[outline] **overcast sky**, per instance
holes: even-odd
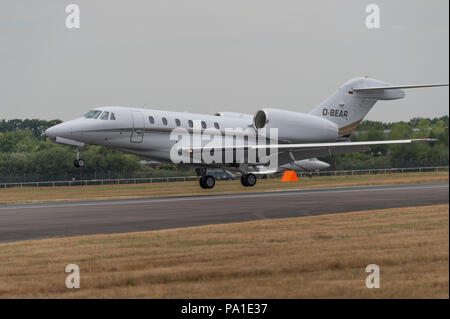
[[[85,0],[0,0],[0,118],[30,118],[70,120],[100,105],[120,105],[208,113],[231,111],[251,113],[262,107],[276,107],[307,113],[350,78],[365,75],[394,84],[447,83],[449,78],[449,0],[346,1],[326,0],[315,1],[283,0],[176,0],[119,1]],[[405,99],[399,101],[379,102],[369,114],[367,119],[387,121],[408,120],[413,117],[434,117],[448,114],[449,88],[409,89]],[[65,7],[71,3],[77,3],[81,10],[80,29],[67,29]],[[371,3],[379,4],[381,29],[367,29],[365,7]]]

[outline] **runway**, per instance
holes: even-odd
[[[0,205],[0,242],[5,242],[79,235],[120,233],[224,223],[249,221],[253,220],[307,216],[355,211],[414,206],[419,206],[449,203],[449,183],[394,185],[311,189],[218,195],[210,195],[162,198],[153,198],[51,203]]]

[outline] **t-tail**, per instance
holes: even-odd
[[[312,110],[310,114],[323,117],[337,124],[339,129],[338,131],[339,137],[349,138],[352,133],[360,124],[364,118],[378,100],[394,100],[403,98],[406,95],[402,89],[430,87],[448,86],[448,84],[407,85],[397,86],[393,86],[385,82],[370,78],[358,77],[350,80],[343,85],[332,95],[317,107]]]

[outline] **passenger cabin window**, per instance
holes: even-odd
[[[176,126],[180,126],[181,124],[180,120],[179,119],[175,119]]]
[[[193,121],[192,120],[188,120],[188,124],[190,128],[191,127],[192,129],[193,125]]]
[[[164,116],[162,119],[162,123],[165,125],[167,125],[167,123],[168,123],[166,118]]]
[[[105,112],[107,111],[103,112],[103,113],[100,117],[101,120],[108,120],[109,116],[109,112]]]
[[[202,128],[205,129],[206,129],[207,126],[205,121],[202,121],[201,124]]]
[[[92,110],[90,111],[84,115],[84,118],[93,119],[97,119],[98,117],[102,112],[103,111],[97,110]]]
[[[216,122],[214,122],[214,126],[216,129],[220,129],[219,124]]]
[[[114,113],[111,113],[110,118],[110,120],[116,120],[115,115]]]
[[[155,122],[155,120],[153,116],[149,116],[149,122],[152,124],[156,123]]]

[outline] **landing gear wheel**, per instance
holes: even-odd
[[[215,185],[215,178],[213,176],[209,175],[208,175],[204,177],[204,183],[207,187],[208,188],[213,188]]]
[[[84,167],[85,165],[85,161],[83,159],[79,159],[78,162],[78,166],[80,167]]]
[[[241,176],[241,184],[245,187],[252,187],[256,184],[257,180],[256,176],[255,175],[250,173],[251,174],[246,174]]]
[[[76,160],[74,162],[74,166],[78,168],[80,167],[84,167],[85,166],[85,162],[84,160],[80,158],[80,150],[77,148],[75,148],[76,156]]]
[[[74,166],[78,168],[80,167],[84,167],[85,165],[85,163],[83,159],[76,159],[74,162]]]
[[[246,180],[245,175],[241,175],[241,184],[245,187],[247,187],[248,186]]]
[[[215,185],[215,179],[214,177],[210,175],[205,175],[207,176],[201,176],[199,180],[199,182],[200,186],[204,189],[210,189],[214,187]]]
[[[256,184],[257,180],[256,176],[253,174],[246,174],[246,182],[249,187],[253,187]]]
[[[205,189],[207,188],[204,182],[204,178],[202,175],[199,179],[199,184],[201,188]]]

